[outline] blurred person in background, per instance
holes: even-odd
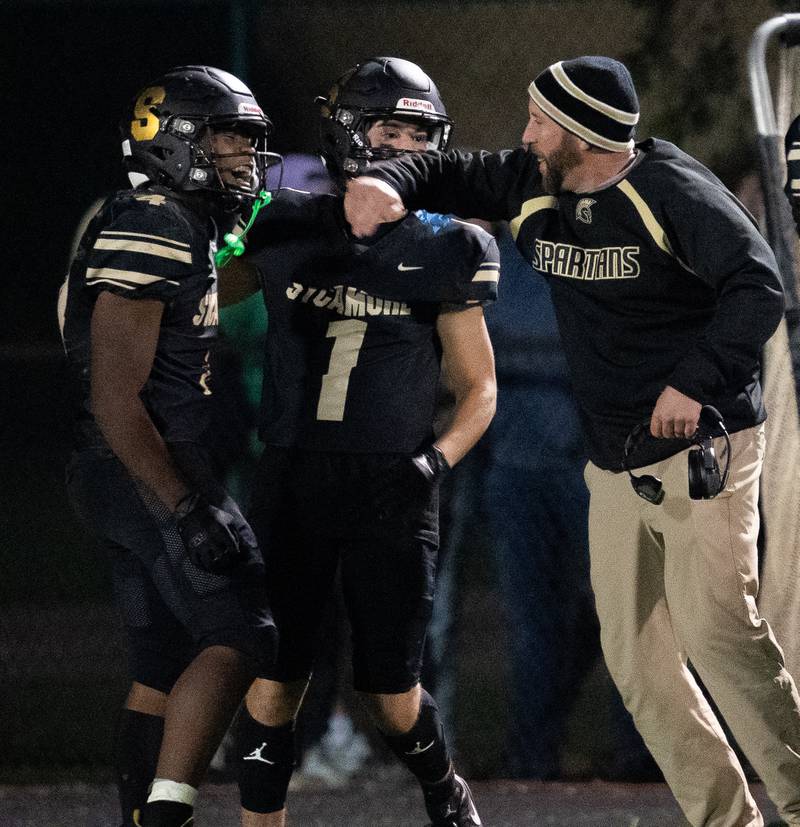
[[[503,274],[502,297],[487,310],[486,318],[496,355],[498,396],[497,413],[485,437],[486,466],[481,473],[482,508],[491,550],[497,565],[501,604],[509,627],[510,705],[507,738],[507,772],[512,778],[557,779],[567,770],[561,762],[569,715],[601,655],[598,624],[590,582],[587,522],[589,495],[582,475],[586,460],[579,419],[547,283],[532,278],[505,225],[495,224]],[[614,780],[656,780],[660,775],[604,669],[597,683],[596,716],[597,736],[589,771]]]
[[[485,224],[494,233],[500,251],[503,286],[499,299],[485,310],[486,320],[495,353],[498,397],[496,414],[484,437],[447,479],[442,491],[442,549],[437,576],[437,597],[429,633],[431,652],[423,674],[427,685],[433,686],[445,723],[454,729],[459,716],[456,619],[476,598],[463,563],[468,553],[483,555],[495,590],[492,598],[505,634],[497,656],[507,658],[503,682],[508,708],[494,771],[504,777],[546,780],[591,775],[611,780],[650,781],[663,779],[624,707],[601,659],[599,629],[590,582],[587,526],[588,492],[582,475],[586,460],[578,416],[547,283],[530,277],[529,267],[516,248],[507,224]],[[593,740],[569,753],[569,721],[587,690],[593,694]],[[484,749],[480,759],[487,763],[492,760]]]

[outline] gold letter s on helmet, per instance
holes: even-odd
[[[149,87],[143,91],[137,99],[134,108],[134,119],[131,123],[131,135],[135,141],[152,140],[158,131],[160,120],[150,111],[150,107],[163,102],[165,97],[165,91],[163,87]]]

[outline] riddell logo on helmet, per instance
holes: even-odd
[[[398,100],[395,108],[417,111],[423,111],[435,113],[435,107],[428,101],[404,97]]]
[[[263,115],[261,108],[257,105],[245,102],[240,102],[238,106],[238,110],[239,114]]]

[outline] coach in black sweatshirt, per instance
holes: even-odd
[[[415,207],[509,222],[518,246],[534,271],[548,278],[590,457],[585,474],[591,497],[589,524],[592,577],[607,663],[627,706],[691,825],[757,827],[763,822],[739,764],[685,662],[691,661],[788,824],[800,824],[800,700],[769,626],[757,611],[758,485],[764,450],[764,410],[760,382],[760,351],[783,315],[783,295],[773,254],[745,209],[708,169],[670,143],[655,139],[633,144],[639,102],[627,68],[606,57],[584,57],[552,64],[530,84],[524,149],[494,153],[426,153],[375,166],[372,176],[353,181],[345,206],[355,234],[371,235],[378,220],[393,220]],[[720,435],[719,417],[701,408],[713,405],[731,433],[729,452],[719,437],[714,446],[728,472],[722,490],[711,499],[692,500],[687,480],[690,445],[698,427]],[[624,469],[627,443],[628,466],[657,479],[634,487]]]

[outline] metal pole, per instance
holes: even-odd
[[[764,189],[767,237],[775,253],[783,281],[790,313],[795,313],[800,305],[795,278],[794,255],[794,240],[796,232],[787,202],[782,193],[783,163],[783,135],[779,133],[770,83],[767,70],[767,49],[771,41],[779,36],[791,43],[800,42],[800,14],[786,14],[766,21],[759,26],[752,36],[748,51],[748,70],[759,154],[761,177]]]
[[[249,0],[231,0],[230,4],[229,35],[231,58],[231,72],[248,84],[247,74],[249,61],[248,56],[248,28],[250,5]]]

